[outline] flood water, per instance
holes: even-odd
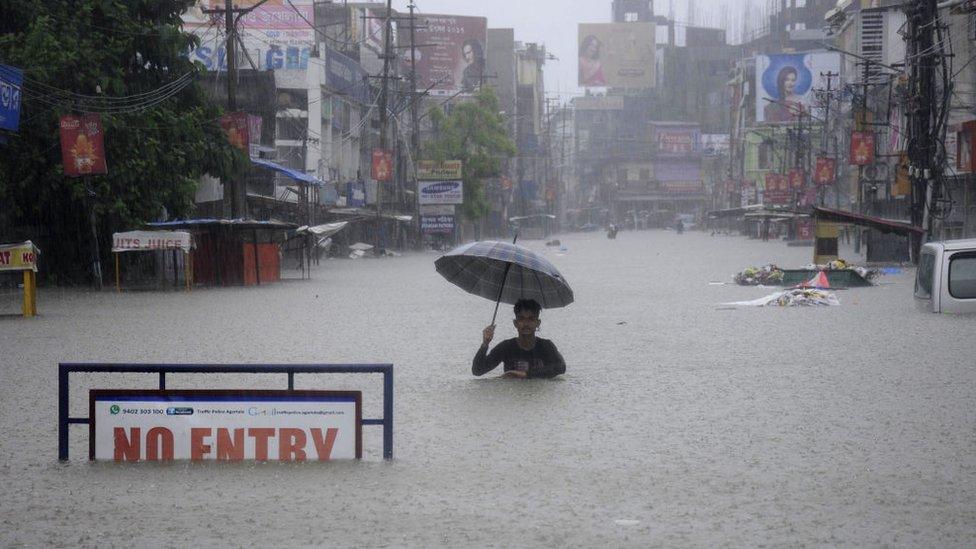
[[[567,374],[554,380],[509,380],[471,377],[470,364],[493,304],[458,290],[434,272],[432,251],[397,258],[323,261],[309,281],[291,280],[258,288],[115,294],[53,289],[40,291],[38,319],[0,318],[0,415],[1,545],[56,546],[504,546],[893,546],[972,547],[976,527],[976,317],[933,316],[913,309],[911,270],[881,278],[879,286],[837,292],[842,306],[803,309],[757,308],[730,310],[720,303],[758,298],[773,290],[720,284],[745,267],[773,262],[787,268],[810,263],[812,249],[703,233],[622,232],[614,242],[597,233],[560,235],[566,253],[531,240],[523,244],[546,254],[572,284],[577,301],[565,309],[543,310],[540,336],[554,340],[567,361]],[[364,426],[365,461],[322,464],[123,464],[87,462],[87,428],[72,426],[70,463],[57,462],[57,364],[84,361],[193,363],[393,363],[395,367],[395,461],[383,462],[381,427]],[[297,388],[364,390],[364,417],[380,417],[381,376],[298,375]],[[86,415],[88,388],[155,387],[154,375],[77,375],[72,382],[72,416]],[[169,376],[168,388],[286,388],[284,375],[224,376]],[[502,305],[496,341],[514,336],[511,308]]]

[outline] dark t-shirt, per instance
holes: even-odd
[[[482,346],[477,353],[472,362],[472,373],[476,376],[480,376],[494,369],[499,363],[503,363],[505,372],[515,370],[526,371],[529,378],[548,378],[565,373],[566,366],[563,358],[551,341],[537,337],[532,350],[524,350],[518,344],[517,339],[513,338],[501,342],[488,353],[487,346]]]

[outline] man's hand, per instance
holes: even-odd
[[[527,378],[527,372],[523,371],[515,370],[511,370],[504,373],[503,378],[512,378],[523,379]]]
[[[494,324],[487,327],[483,330],[483,346],[487,346],[492,340],[494,335],[495,326]]]

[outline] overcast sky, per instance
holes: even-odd
[[[563,100],[583,92],[577,86],[577,24],[587,22],[598,23],[611,21],[611,0],[415,0],[419,13],[463,15],[488,17],[489,28],[514,28],[516,41],[544,43],[548,51],[559,59],[546,62],[546,94],[554,96],[558,93]],[[671,0],[677,21],[691,21],[694,17],[688,14],[689,4],[693,4],[698,22],[719,20],[719,11],[723,5],[729,10],[742,11],[749,0]],[[669,0],[655,0],[655,10],[658,15],[667,15],[669,7]],[[407,12],[408,0],[393,0],[393,8]]]

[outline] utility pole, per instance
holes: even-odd
[[[864,60],[863,65],[864,69],[862,75],[863,80],[862,85],[862,93],[860,110],[855,110],[855,131],[864,131],[868,124],[868,91],[870,83],[870,63]],[[864,166],[859,164],[858,167],[858,176],[856,190],[857,194],[856,201],[855,213],[859,214],[863,214],[863,196]],[[860,253],[862,240],[862,231],[858,228],[855,232],[855,253]]]
[[[384,20],[384,35],[383,66],[381,80],[381,91],[379,100],[380,114],[380,129],[379,148],[385,152],[387,148],[387,138],[389,118],[388,114],[389,80],[390,62],[393,57],[392,50],[392,0],[387,0],[386,7],[386,14]],[[376,181],[376,220],[377,224],[374,239],[374,254],[380,254],[380,235],[382,227],[382,182]]]
[[[826,73],[821,73],[821,77],[827,77],[827,82],[825,108],[823,125],[821,133],[821,154],[826,157],[830,157],[830,107],[832,100],[832,82],[834,77],[838,77],[840,74],[829,71]],[[835,194],[837,209],[840,209],[840,188],[838,184],[837,170],[835,165]],[[822,188],[819,193],[819,202],[822,207],[826,198],[825,193]]]
[[[418,91],[416,77],[416,50],[415,35],[416,21],[415,16],[416,4],[411,0],[409,7],[411,68],[410,72],[411,112],[411,136],[410,149],[414,165],[413,176],[413,190],[415,194],[414,202],[416,219],[417,237],[417,247],[421,247],[423,240],[421,229],[421,222],[419,198],[416,180],[416,164],[420,157],[420,129],[419,106],[420,97],[416,95]]]

